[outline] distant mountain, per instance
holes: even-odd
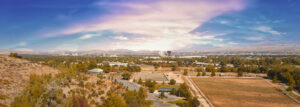
[[[205,52],[300,52],[300,46],[294,45],[295,46],[285,45],[278,45],[268,46],[256,45],[256,46],[240,47],[231,47],[223,48],[208,50],[202,51]]]
[[[300,46],[294,45],[293,46],[289,45],[255,45],[257,46],[237,47],[227,47],[214,49],[210,49],[185,52],[183,51],[172,51],[172,54],[175,55],[209,55],[213,54],[217,55],[232,54],[295,54],[299,55],[300,53]],[[51,51],[47,52],[31,51],[24,51],[26,50],[21,51],[1,50],[0,51],[0,55],[9,55],[10,52],[16,52],[22,55],[49,55],[70,56],[116,56],[114,55],[121,56],[158,56],[160,51],[154,51],[146,50],[138,51],[134,51],[126,49],[118,49],[114,50],[95,50],[75,51]]]

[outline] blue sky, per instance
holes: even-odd
[[[300,0],[150,0],[130,0],[47,0],[2,0],[0,3],[0,49],[38,51],[46,51],[69,50],[71,51],[99,49],[104,50],[119,49],[142,50],[182,50],[191,51],[198,50],[241,46],[276,45],[299,45],[300,35],[300,31],[298,25],[300,25]]]

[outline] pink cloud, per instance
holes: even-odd
[[[92,32],[96,31],[109,30],[118,33],[125,33],[134,34],[139,36],[128,41],[121,41],[110,44],[108,44],[108,48],[123,48],[135,50],[145,50],[143,49],[152,50],[170,50],[183,48],[190,45],[197,44],[211,44],[208,42],[198,41],[202,39],[207,39],[208,36],[213,40],[216,35],[201,35],[201,33],[189,33],[193,30],[212,18],[225,13],[230,12],[242,10],[244,8],[245,2],[242,0],[173,0],[163,0],[161,1],[157,1],[153,3],[120,3],[116,4],[110,3],[101,3],[101,5],[106,4],[114,6],[119,6],[129,8],[125,11],[120,11],[116,12],[116,10],[112,9],[112,13],[107,15],[103,16],[98,20],[87,23],[81,23],[62,30],[60,32],[56,33],[49,34],[49,36],[58,35],[63,35],[87,32]]]

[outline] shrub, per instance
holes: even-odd
[[[171,85],[175,85],[176,84],[176,80],[172,79],[171,79],[169,84]]]

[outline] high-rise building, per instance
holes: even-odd
[[[166,56],[171,56],[171,51],[167,51]]]

